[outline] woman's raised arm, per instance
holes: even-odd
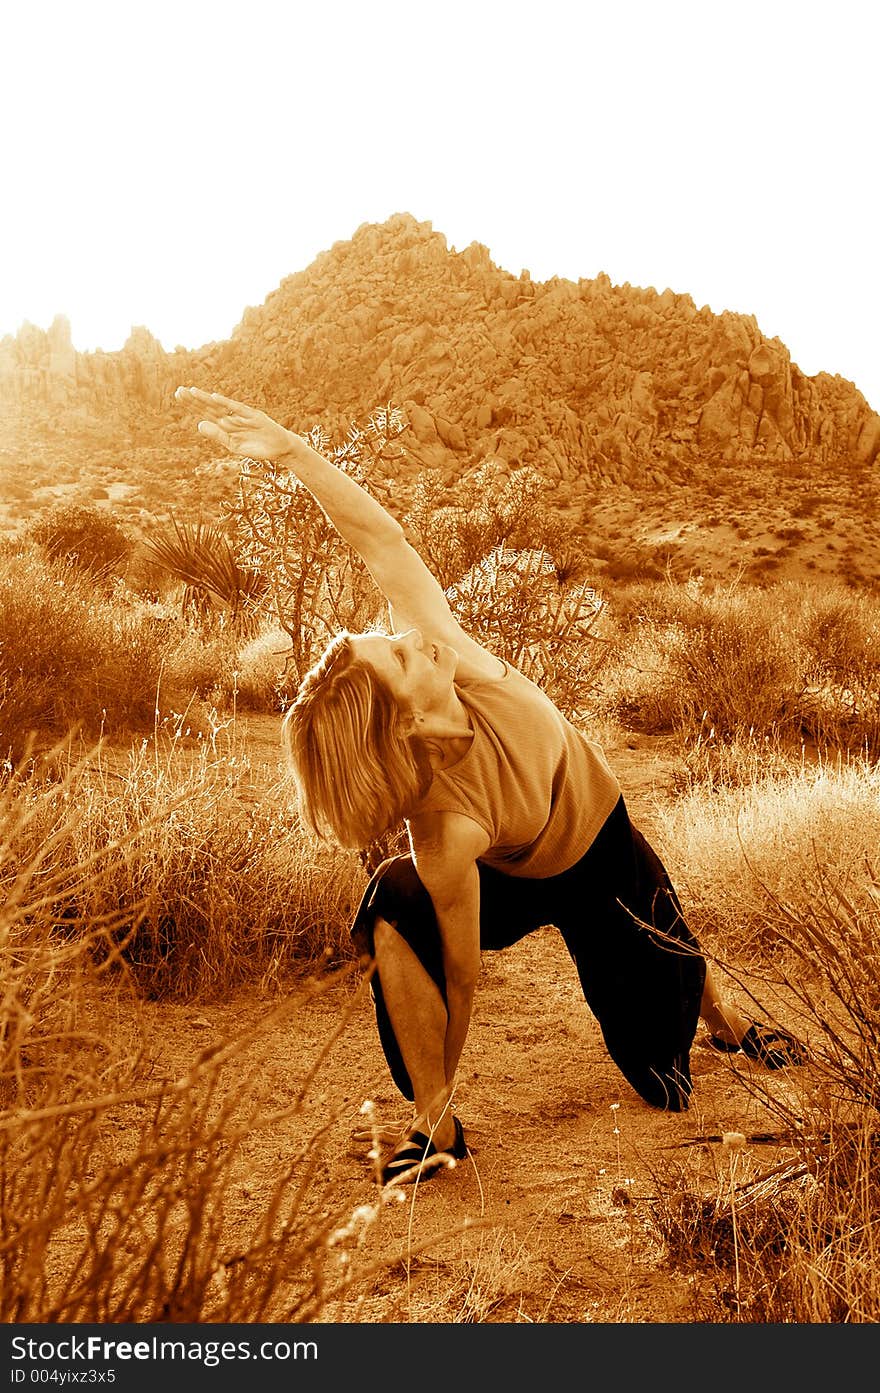
[[[221,444],[232,453],[243,457],[278,462],[295,475],[314,497],[343,539],[357,551],[368,565],[371,555],[403,538],[402,528],[387,511],[352,478],[311,447],[305,439],[287,429],[261,410],[215,393],[209,393],[194,387],[179,387],[174,395],[191,414],[198,417],[198,431]]]
[[[473,667],[496,676],[499,662],[461,630],[441,586],[407,539],[399,522],[352,478],[311,447],[305,439],[284,427],[263,411],[217,393],[180,386],[174,396],[198,422],[198,431],[238,456],[277,462],[296,476],[324,511],[344,541],[358,553],[390,607],[395,628],[419,627],[426,639],[449,643]]]

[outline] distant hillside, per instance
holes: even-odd
[[[412,427],[414,466],[436,466],[452,489],[460,475],[491,457],[502,471],[530,463],[548,479],[556,504],[588,535],[637,502],[637,526],[648,546],[658,529],[680,539],[690,528],[728,525],[723,513],[713,525],[702,503],[720,495],[738,504],[752,493],[756,506],[790,497],[783,517],[790,523],[805,492],[827,503],[839,518],[850,509],[856,524],[875,499],[880,418],[850,381],[824,373],[808,378],[792,362],[783,342],[763,336],[753,317],[698,309],[689,296],[594,280],[534,282],[499,269],[479,243],[455,253],[431,226],[400,213],[381,225],[365,225],[281,283],[260,307],[248,308],[228,341],[167,355],[146,329],[136,329],[119,353],[76,353],[63,318],[47,332],[28,326],[0,343],[0,502],[6,502],[6,529],[64,490],[114,504],[143,526],[172,507],[189,510],[212,503],[228,474],[220,464],[214,483],[206,445],[181,425],[172,394],[180,381],[215,388],[264,406],[299,431],[319,422],[334,436],[385,400],[403,407]],[[877,563],[866,536],[859,552],[860,575],[871,579]],[[729,539],[719,536],[719,553],[730,559]],[[405,499],[407,479],[394,481]]]

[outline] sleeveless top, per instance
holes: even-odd
[[[480,825],[490,838],[490,846],[478,859],[510,875],[544,879],[569,869],[585,854],[620,797],[620,786],[600,747],[583,736],[537,685],[506,663],[503,679],[457,679],[454,689],[471,717],[474,737],[465,755],[447,768],[435,771],[431,787],[412,813],[449,812],[464,814]]]

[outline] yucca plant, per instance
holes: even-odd
[[[149,555],[184,586],[182,608],[184,615],[204,622],[213,613],[221,612],[235,637],[252,638],[259,628],[261,608],[266,594],[266,581],[259,571],[240,562],[228,537],[220,526],[201,521],[190,523],[180,521],[171,516],[171,531],[151,537],[143,543]]]

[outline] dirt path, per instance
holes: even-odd
[[[456,1105],[466,1130],[470,1158],[382,1212],[358,1258],[361,1263],[411,1253],[321,1316],[327,1321],[683,1322],[712,1319],[712,1291],[668,1263],[650,1220],[656,1166],[699,1167],[711,1188],[713,1168],[727,1163],[718,1144],[670,1149],[701,1135],[765,1130],[768,1114],[738,1083],[736,1071],[749,1068],[696,1042],[692,1057],[695,1090],[690,1111],[677,1115],[654,1112],[634,1093],[609,1059],[559,934],[544,928],[501,954],[486,954],[471,1029],[462,1059]],[[281,1159],[327,1121],[330,1125],[318,1168],[324,1193],[354,1208],[374,1202],[377,1193],[365,1147],[351,1143],[363,1100],[372,1099],[382,1122],[405,1118],[406,1108],[389,1079],[378,1045],[370,1001],[350,978],[315,996],[303,989],[293,1021],[270,1032],[254,1066],[238,1065],[234,1085],[264,1099],[267,1111],[291,1101],[346,1009],[351,1012],[343,1033],[318,1071],[300,1113],[277,1128],[252,1135],[226,1209],[231,1235],[268,1196]],[[258,1023],[269,1004],[256,994],[241,994],[223,1005],[148,1005],[158,1065],[170,1072],[182,1071],[197,1050]],[[653,799],[669,784],[675,758],[640,738],[609,752],[635,820],[650,837]],[[248,740],[254,758],[274,759],[275,725],[254,722]],[[770,1075],[760,1069],[761,1081],[786,1096],[801,1085],[803,1071]],[[750,1147],[743,1161],[755,1174],[779,1160],[779,1152]]]

